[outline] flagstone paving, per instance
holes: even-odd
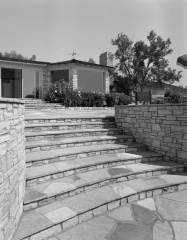
[[[123,135],[123,130],[115,127],[114,110],[95,110],[97,111],[88,110],[38,111],[32,112],[26,111],[26,138],[27,142],[26,165],[27,169],[26,180],[26,191],[23,208],[24,212],[20,220],[18,228],[12,240],[62,240],[66,239],[85,240],[89,239],[94,240],[176,240],[185,239],[181,234],[186,232],[187,212],[187,199],[187,174],[185,165],[174,162],[170,162],[168,157],[161,154],[148,151],[144,144],[136,143],[131,135]]]
[[[55,114],[56,119],[57,118],[62,118],[64,117],[69,118],[74,117],[72,118],[78,117],[76,118],[83,117],[90,118],[88,117],[94,118],[99,117],[109,117],[114,116],[114,109],[110,110],[106,109],[107,110],[94,110],[96,111],[90,110],[67,110],[67,109],[63,111],[54,111],[56,110],[47,111],[35,110],[33,115],[33,111],[25,111],[25,118],[28,119],[32,119],[39,118],[43,119],[44,118],[48,119],[52,118],[53,119]]]
[[[187,190],[184,191],[166,194],[137,201],[115,209],[93,219],[80,224],[69,230],[56,234],[52,237],[47,238],[47,240],[118,240],[187,240]]]

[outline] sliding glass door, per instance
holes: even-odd
[[[22,70],[20,69],[16,69],[2,68],[1,71],[1,75],[2,83],[1,92],[2,90],[1,96],[7,98],[22,98]]]

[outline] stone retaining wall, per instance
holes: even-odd
[[[25,147],[24,124],[24,105],[22,101],[11,99],[0,99],[0,240],[10,240],[18,224],[21,215],[23,210],[23,200],[25,189]]]
[[[122,127],[125,133],[132,134],[136,142],[143,143],[147,145],[148,149],[158,152],[162,153],[165,157],[165,159],[184,161],[187,163],[187,104],[182,105],[178,104],[174,105],[165,104],[163,105],[146,105],[136,106],[116,106],[115,111],[115,115],[117,127]]]

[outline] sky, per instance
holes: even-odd
[[[187,0],[0,0],[0,52],[15,50],[17,52],[27,57],[31,57],[34,53],[36,56],[36,60],[53,62],[69,60],[72,58],[70,54],[74,51],[79,55],[74,58],[79,60],[86,61],[91,57],[99,64],[99,55],[104,52],[109,51],[115,53],[116,47],[111,44],[111,39],[115,39],[119,33],[124,33],[135,42],[139,40],[142,40],[148,43],[146,37],[152,29],[165,40],[171,38],[173,52],[168,58],[171,68],[177,69],[177,71],[183,71],[181,81],[175,85],[187,86],[187,71],[176,64],[177,57],[187,54]]]

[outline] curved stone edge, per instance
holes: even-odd
[[[27,186],[33,186],[37,184],[42,182],[46,182],[50,180],[54,180],[58,179],[62,177],[73,176],[71,175],[83,173],[110,167],[114,167],[138,163],[144,163],[162,161],[162,155],[158,153],[158,155],[150,156],[142,156],[144,157],[139,156],[135,158],[127,159],[120,158],[116,160],[114,158],[113,160],[94,163],[90,163],[89,165],[89,161],[87,164],[74,167],[73,166],[68,168],[69,169],[62,170],[58,170],[45,174],[41,174],[37,176],[33,177],[28,177],[26,178]],[[36,167],[38,166],[33,166]],[[47,177],[46,179],[44,178]]]
[[[70,176],[75,174],[79,174],[83,172],[86,172],[94,170],[99,169],[111,167],[113,167],[125,165],[139,163],[153,162],[153,163],[157,161],[162,161],[162,154],[158,153],[154,153],[154,155],[150,154],[150,156],[142,156],[137,154],[137,156],[133,158],[127,159],[118,157],[118,159],[113,159],[105,161],[101,161],[92,163],[89,163],[89,159],[85,165],[77,165],[74,167],[73,165],[64,170],[57,169],[56,171],[52,171],[45,174],[44,173],[37,176],[29,177],[27,175],[26,181],[38,179],[39,181],[39,179],[50,175],[51,176],[50,180],[56,179],[58,179],[58,175],[63,173],[65,177],[66,176]],[[43,183],[44,180],[45,179],[41,179]],[[59,176],[60,179],[62,177],[60,176]],[[39,166],[37,165],[38,166],[33,166],[35,167]],[[141,154],[141,152],[138,153]]]
[[[97,149],[98,148],[104,146],[104,144],[102,145],[92,145],[91,147],[97,146],[96,147],[96,149],[92,148],[94,149],[89,149],[90,146],[84,146],[84,147],[88,149],[78,150],[76,151],[78,152],[71,153],[71,149],[66,148],[70,151],[65,153],[62,151],[65,149],[57,149],[63,152],[61,153],[57,153],[53,151],[53,155],[52,153],[51,156],[47,156],[47,152],[46,150],[46,155],[44,156],[39,155],[39,157],[33,156],[35,153],[38,154],[38,152],[28,153],[26,161],[27,166],[33,166],[38,165],[38,161],[41,164],[45,164],[67,160],[80,159],[92,156],[97,156],[106,154],[121,153],[128,153],[145,150],[145,145],[138,143],[129,142],[117,145],[111,147],[110,144],[106,145],[108,147],[106,148]]]
[[[119,144],[123,143],[127,143],[132,142],[133,138],[130,136],[124,135],[124,138],[113,138],[103,139],[101,138],[96,140],[96,139],[84,141],[84,139],[78,141],[72,142],[73,141],[62,142],[58,142],[54,143],[53,141],[44,143],[38,143],[36,144],[31,145],[27,144],[32,142],[26,142],[26,153],[30,153],[38,151],[45,151],[57,149],[74,147],[78,146],[95,145],[95,142],[97,142],[97,145],[106,144],[114,144],[119,143]]]
[[[70,189],[64,192],[59,193],[48,197],[46,196],[39,197],[38,199],[34,201],[26,202],[24,205],[24,212],[29,211],[48,204],[52,202],[50,201],[55,198],[57,199],[63,196],[63,199],[66,199],[72,196],[89,191],[113,184],[136,179],[142,179],[146,177],[158,176],[159,175],[165,174],[178,173],[183,172],[185,167],[179,166],[180,167],[175,166],[173,167],[165,167],[157,169],[147,170],[142,171],[132,172],[128,174],[121,174],[117,176],[113,176],[103,179],[99,181],[96,181],[84,184],[78,187],[75,187],[75,189]]]
[[[109,201],[101,205],[96,207],[80,213],[59,223],[52,226],[48,228],[46,228],[39,232],[37,232],[18,240],[41,240],[63,231],[67,230],[75,226],[92,218],[100,215],[105,213],[106,212],[132,202],[144,199],[161,195],[178,191],[186,190],[187,188],[187,181],[175,184],[166,184],[165,186],[152,188],[142,191],[138,191],[132,190],[135,192],[132,194],[127,194],[124,196],[120,196],[116,199],[112,201]]]
[[[58,123],[63,122],[61,123],[68,122],[72,122],[76,120],[76,122],[84,121],[88,121],[88,120],[92,122],[104,120],[107,122],[113,120],[115,120],[115,118],[114,116],[104,117],[73,117],[42,117],[34,117],[28,116],[30,117],[26,117],[25,120],[26,124],[33,123],[33,124],[38,123],[56,123],[54,122]]]

